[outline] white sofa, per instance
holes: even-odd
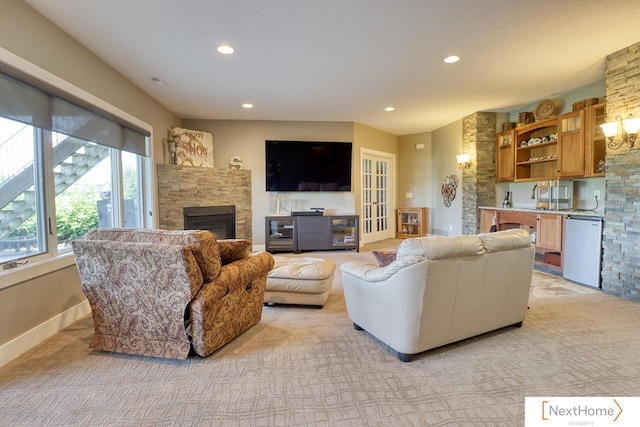
[[[396,260],[387,266],[381,267],[362,261],[345,262],[341,267],[345,297],[349,316],[357,330],[363,329],[393,349],[401,361],[410,362],[415,354],[507,326],[521,326],[526,314],[532,276],[535,249],[531,243],[529,233],[519,228],[486,234],[453,236],[434,236],[406,239],[400,244]]]

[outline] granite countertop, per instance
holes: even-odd
[[[560,210],[540,209],[534,208],[521,208],[515,207],[511,208],[495,207],[486,206],[482,206],[478,208],[480,209],[517,212],[536,213],[556,214],[569,215],[574,215],[589,216],[597,218],[603,218],[603,212],[599,211],[587,210],[574,209]]]

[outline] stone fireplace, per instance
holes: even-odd
[[[165,164],[157,164],[157,175],[159,227],[163,229],[176,230],[185,229],[186,207],[195,226],[188,225],[189,229],[210,229],[201,222],[217,220],[210,215],[219,215],[218,209],[229,211],[233,207],[235,219],[235,238],[244,239],[252,239],[251,177],[251,170],[221,169]],[[197,216],[203,213],[209,215],[209,218]],[[212,226],[221,227],[219,223]]]

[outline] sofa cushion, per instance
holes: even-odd
[[[132,242],[173,244],[184,246],[188,246],[196,259],[204,277],[204,281],[212,281],[220,272],[222,266],[219,247],[214,234],[208,231],[196,230],[165,230],[143,229],[105,228],[100,228],[89,231],[85,236],[85,239],[94,240],[128,241]]]
[[[225,265],[247,257],[250,253],[252,248],[252,244],[250,240],[240,239],[226,239],[224,240],[218,240],[218,242],[222,264]]]
[[[484,247],[487,252],[495,252],[527,247],[531,246],[531,236],[525,229],[511,229],[497,232],[478,235]]]
[[[399,245],[397,259],[402,258],[410,255],[426,257],[432,259],[439,259],[466,256],[481,255],[486,252],[479,237],[474,235],[460,235],[456,236],[431,236],[406,239]]]

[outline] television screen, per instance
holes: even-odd
[[[266,154],[266,190],[286,192],[301,191],[351,191],[352,142],[283,141],[266,140],[265,150]]]

